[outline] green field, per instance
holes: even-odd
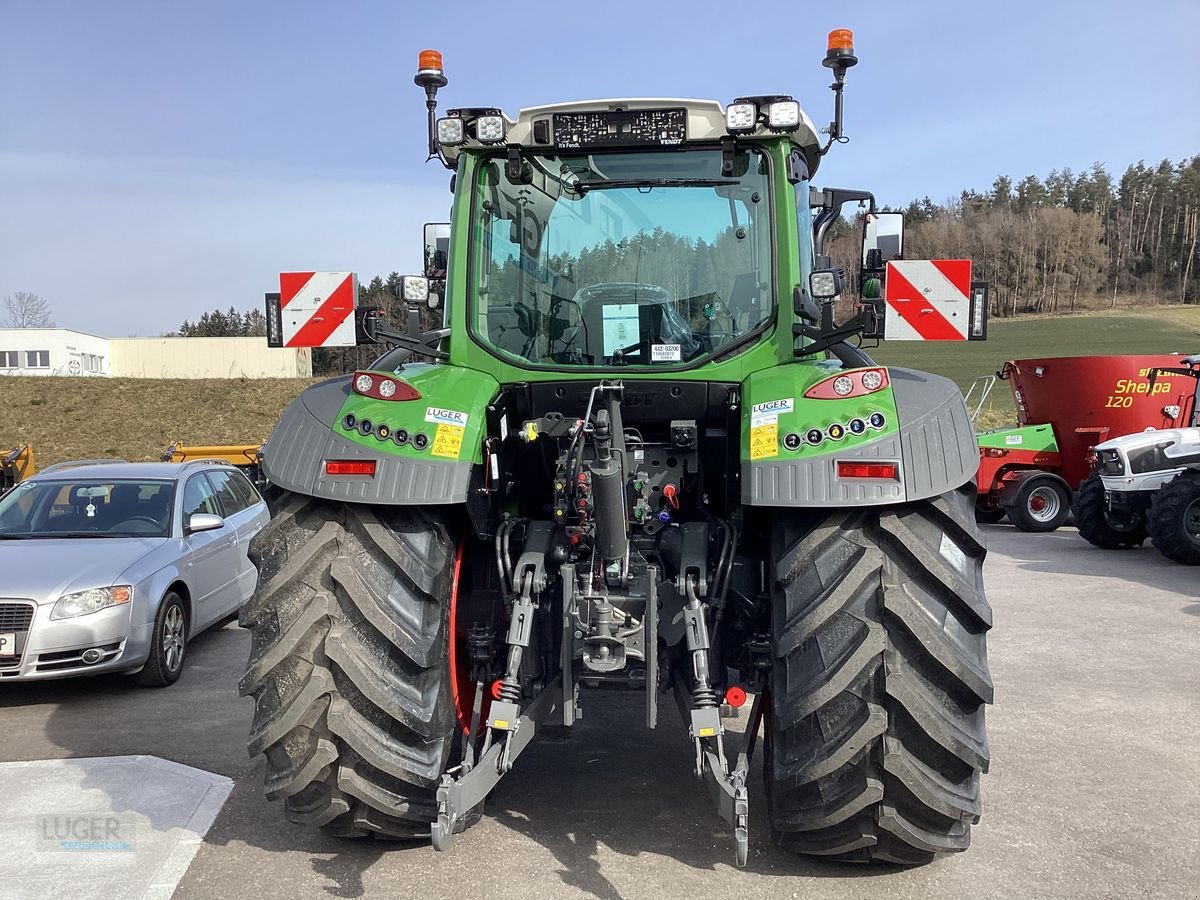
[[[867,352],[878,362],[935,372],[953,379],[965,392],[977,377],[996,372],[1006,360],[1063,356],[1140,354],[1179,352],[1191,354],[1200,353],[1200,307],[1168,307],[1098,312],[1086,315],[995,320],[990,323],[988,341],[956,343],[884,342]],[[981,419],[981,426],[995,427],[1016,419],[1010,389],[1006,383],[998,382]]]

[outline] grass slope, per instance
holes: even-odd
[[[210,380],[41,377],[0,377],[0,453],[26,441],[33,443],[38,469],[60,461],[83,458],[118,457],[131,461],[157,460],[168,445],[177,440],[189,444],[256,444],[266,439],[284,408],[313,379],[216,379]]]
[[[1180,352],[1189,354],[1200,353],[1200,307],[1168,307],[1136,311],[1116,311],[1073,316],[1024,318],[1013,321],[999,319],[990,323],[988,341],[955,343],[883,342],[878,348],[867,350],[873,359],[881,363],[931,371],[953,379],[965,392],[977,377],[995,372],[1010,359],[1094,355],[1124,355]],[[1008,383],[1000,382],[994,388],[980,425],[993,427],[1016,418]]]
[[[257,443],[266,439],[284,408],[312,379],[158,380],[0,376],[0,453],[26,441],[34,444],[39,468],[68,459],[118,456],[132,461],[156,459],[173,440],[190,444]],[[1200,352],[1200,307],[1169,307],[1157,309],[992,322],[987,342],[953,343],[885,343],[869,352],[878,362],[932,371],[952,378],[965,390],[977,376],[992,373],[1007,359],[1074,355]],[[982,427],[994,427],[1014,418],[1010,390],[1003,382],[994,389],[990,408],[979,421]]]

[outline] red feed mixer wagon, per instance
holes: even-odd
[[[1153,367],[1178,366],[1180,357],[1174,354],[1126,356],[1089,356],[1014,360],[1006,362],[998,375],[1010,383],[1017,412],[1018,427],[979,433],[980,465],[978,472],[977,519],[995,523],[1006,515],[1015,526],[1026,531],[1052,531],[1067,521],[1074,492],[1091,472],[1092,447],[1113,437],[1154,429],[1181,427],[1187,422],[1192,387],[1172,378],[1161,378],[1151,387],[1148,371]]]

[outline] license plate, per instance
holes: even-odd
[[[13,633],[0,633],[0,656],[13,656],[17,655],[16,635]]]

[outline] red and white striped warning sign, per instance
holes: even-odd
[[[955,341],[968,340],[970,322],[971,260],[895,260],[888,262],[885,275],[885,336],[887,340]]]
[[[289,272],[280,274],[280,294],[281,324],[283,345],[287,347],[311,347],[354,346],[356,342],[354,310],[358,293],[357,275],[349,272]]]

